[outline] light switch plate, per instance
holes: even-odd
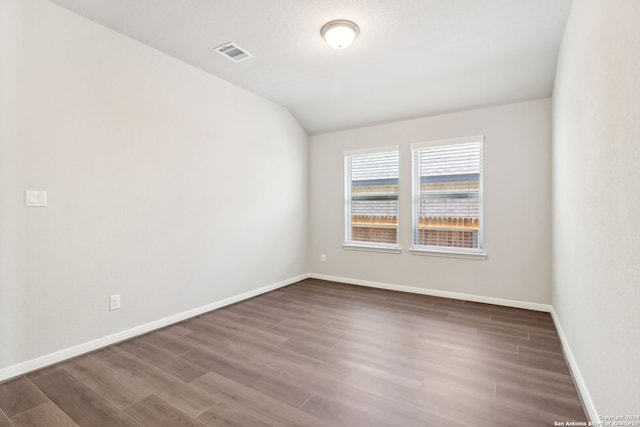
[[[26,190],[25,193],[25,202],[26,206],[31,207],[42,207],[47,206],[47,191],[36,191]]]

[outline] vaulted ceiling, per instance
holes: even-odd
[[[87,18],[287,107],[310,134],[315,134],[379,123],[551,96],[559,47],[572,0],[50,0]],[[350,19],[360,26],[360,34],[351,48],[339,51],[328,47],[320,35],[322,24],[335,19]],[[250,59],[235,63],[215,53],[213,48],[232,40],[255,56]]]

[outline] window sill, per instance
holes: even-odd
[[[379,246],[361,245],[350,243],[343,243],[342,248],[346,250],[363,251],[373,252],[392,253],[397,254],[401,253],[401,248],[398,246]]]
[[[442,257],[468,259],[483,260],[487,259],[487,255],[486,252],[471,252],[453,251],[430,249],[414,248],[410,248],[409,251],[412,255],[433,256]]]

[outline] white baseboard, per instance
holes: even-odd
[[[0,381],[4,381],[51,365],[117,343],[182,321],[216,309],[242,301],[294,283],[308,278],[309,274],[304,274],[291,278],[231,297],[167,317],[107,336],[71,347],[46,355],[0,369]]]
[[[588,416],[593,423],[599,422],[599,416],[570,348],[569,344],[553,307],[550,305],[445,291],[356,279],[313,273],[307,273],[231,297],[148,323],[123,331],[30,360],[0,369],[0,382],[31,372],[134,337],[171,325],[207,312],[239,302],[309,278],[338,282],[361,286],[471,301],[546,312],[550,312],[560,338],[565,356]]]
[[[468,294],[415,287],[356,279],[340,277],[314,273],[309,273],[310,278],[339,282],[356,285],[384,289],[412,293],[428,295],[447,298],[464,300],[483,303],[547,312],[551,312],[551,305],[514,300],[505,299],[490,297]]]
[[[309,273],[309,278],[345,283],[362,286],[398,291],[458,299],[504,306],[527,309],[546,312],[550,312],[554,323],[558,332],[565,357],[584,407],[591,422],[595,425],[600,422],[600,418],[577,364],[556,313],[552,305],[543,304],[466,294],[385,283],[356,279],[313,273]]]
[[[552,306],[551,315],[559,335],[566,360],[577,388],[584,407],[591,422],[596,425],[601,422],[599,415],[592,400],[572,352],[557,315]]]

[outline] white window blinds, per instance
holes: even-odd
[[[398,188],[399,166],[399,153],[397,149],[363,153],[345,153],[345,244],[353,244],[386,247],[398,246]]]
[[[416,144],[412,146],[414,175],[413,180],[413,248],[439,249],[474,252],[482,249],[482,137],[475,137],[437,143]]]

